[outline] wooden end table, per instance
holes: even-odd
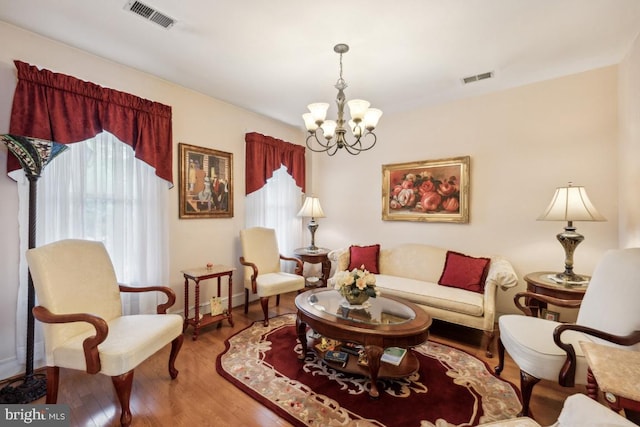
[[[555,282],[551,277],[558,273],[543,270],[542,272],[536,272],[525,275],[524,279],[527,284],[527,291],[556,298],[561,299],[575,301],[581,301],[584,297],[588,283],[576,285]],[[542,301],[536,300],[532,298],[525,298],[526,305],[530,307],[534,316],[538,317],[542,310],[547,308],[547,303]],[[582,276],[589,278],[589,276]]]
[[[600,388],[610,408],[618,412],[623,408],[628,419],[637,424],[640,422],[640,382],[640,352],[618,348],[591,342],[579,342],[589,366],[587,378],[587,394],[592,398],[597,400],[597,393]]]
[[[294,256],[299,259],[304,263],[317,264],[322,264],[322,285],[311,286],[307,285],[307,287],[312,287],[327,286],[331,268],[331,262],[328,257],[330,250],[325,248],[319,248],[316,250],[310,250],[307,248],[299,248],[294,250]]]
[[[234,325],[232,317],[232,275],[236,268],[224,265],[215,265],[210,268],[197,268],[181,271],[185,279],[184,286],[184,296],[185,300],[184,307],[184,318],[183,333],[190,324],[194,327],[192,339],[197,340],[198,334],[200,328],[215,322],[224,320],[228,320],[230,325]],[[217,296],[221,297],[221,279],[224,275],[228,277],[228,306],[226,312],[216,315],[206,314],[200,315],[200,281],[217,278]],[[195,312],[193,317],[189,318],[189,279],[195,283]]]
[[[350,355],[346,364],[342,366],[325,360],[323,361],[337,370],[371,377],[370,397],[377,399],[380,395],[377,384],[378,377],[397,378],[407,377],[419,369],[419,361],[412,351],[407,351],[399,366],[381,362],[381,357],[385,348],[390,347],[408,348],[421,344],[427,341],[432,320],[427,312],[414,304],[395,297],[385,297],[369,298],[370,307],[345,305],[346,300],[336,290],[321,288],[307,291],[298,295],[294,301],[298,310],[296,320],[297,334],[303,350],[298,359],[304,360],[309,349],[315,352],[318,358],[323,359],[324,353],[315,346],[315,338],[307,336],[307,326],[319,335],[336,340],[354,342],[363,345],[368,361],[368,366],[358,364],[358,356]]]

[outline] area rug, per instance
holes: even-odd
[[[310,354],[303,362],[297,359],[302,350],[295,331],[295,315],[289,314],[270,319],[270,325],[266,328],[259,321],[226,340],[226,350],[216,358],[218,373],[246,393],[296,426],[394,426],[439,427],[468,426],[515,417],[521,409],[519,394],[512,384],[494,376],[484,362],[463,351],[431,340],[413,349],[420,362],[420,370],[406,379],[398,380],[379,379],[379,388],[384,390],[378,399],[371,399],[368,394],[370,380],[366,377],[341,373],[329,367]]]

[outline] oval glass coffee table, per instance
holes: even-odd
[[[304,360],[309,349],[315,352],[320,359],[324,359],[325,352],[318,343],[321,339],[360,344],[364,349],[367,365],[359,364],[357,355],[350,355],[344,366],[340,363],[324,361],[337,370],[371,377],[370,397],[379,398],[377,378],[400,378],[408,376],[417,371],[419,367],[419,361],[411,351],[407,351],[398,366],[380,361],[385,348],[390,347],[409,348],[423,343],[427,340],[432,320],[429,314],[415,304],[393,297],[384,297],[370,298],[363,306],[350,306],[336,289],[316,289],[299,294],[295,300],[297,311],[297,334],[303,349],[300,359]],[[315,333],[307,335],[307,326]]]

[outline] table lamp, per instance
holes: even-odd
[[[550,203],[543,213],[537,218],[538,220],[553,221],[567,221],[567,225],[562,233],[557,234],[557,238],[564,248],[565,254],[565,269],[563,273],[559,273],[555,275],[555,279],[560,282],[575,283],[587,282],[587,278],[578,275],[573,272],[573,253],[578,244],[584,240],[584,236],[576,232],[576,227],[573,226],[573,221],[607,221],[596,209],[591,202],[584,187],[580,186],[573,186],[570,181],[567,187],[558,187]]]
[[[315,218],[322,218],[326,216],[323,211],[318,198],[314,197],[307,197],[304,202],[303,206],[298,213],[297,216],[302,217],[310,217],[311,219],[308,224],[308,228],[311,234],[311,245],[306,249],[310,252],[316,252],[319,250],[315,245],[315,232],[318,228],[318,224],[315,220]]]

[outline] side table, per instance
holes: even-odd
[[[185,279],[184,288],[184,296],[185,300],[184,307],[184,318],[183,333],[190,324],[194,327],[193,340],[197,339],[200,328],[215,322],[227,319],[232,327],[234,325],[232,317],[232,275],[236,268],[224,265],[215,265],[210,268],[197,268],[181,271]],[[226,312],[216,315],[206,314],[200,315],[200,281],[215,278],[217,278],[217,296],[221,297],[221,278],[228,275],[228,306]],[[195,310],[194,317],[189,318],[189,279],[195,283]]]
[[[628,419],[637,424],[640,420],[640,389],[638,385],[640,381],[640,352],[618,348],[591,342],[579,342],[589,366],[587,378],[587,393],[592,399],[597,399],[597,390],[601,389],[610,408],[618,412],[623,408]]]
[[[540,272],[536,272],[525,275],[524,279],[527,284],[527,291],[556,298],[561,299],[575,301],[581,301],[584,297],[588,283],[577,285],[571,285],[554,281],[550,277],[554,276],[557,272],[544,271]],[[547,308],[547,303],[530,298],[526,298],[526,305],[530,306],[533,314],[536,318],[542,310]],[[589,278],[589,276],[582,276]]]
[[[322,264],[322,279],[321,277],[322,284],[312,287],[327,286],[331,268],[331,262],[328,257],[330,250],[325,248],[319,248],[313,251],[306,248],[299,248],[294,250],[294,256],[300,259],[303,263],[318,264]]]

